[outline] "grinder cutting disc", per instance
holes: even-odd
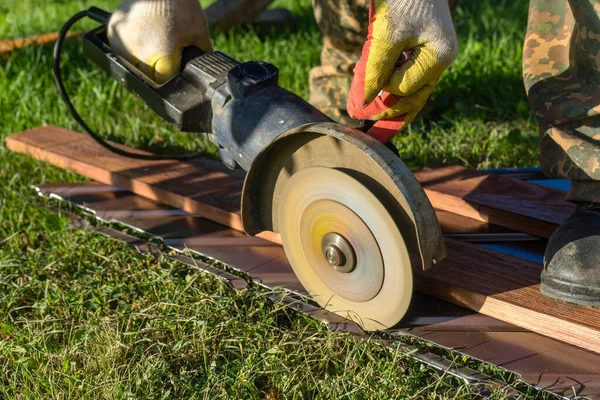
[[[285,184],[278,201],[278,211],[279,229],[288,259],[300,281],[315,300],[326,309],[355,321],[367,330],[378,330],[388,328],[399,322],[406,312],[412,296],[412,273],[408,249],[394,220],[380,201],[371,191],[357,180],[341,170],[327,167],[307,167],[293,174]]]

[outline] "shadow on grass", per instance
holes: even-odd
[[[218,28],[211,29],[211,36],[213,39],[223,35],[228,38],[234,37],[238,37],[242,38],[238,45],[241,50],[247,50],[243,37],[249,34],[255,35],[261,42],[279,41],[288,37],[298,36],[302,37],[313,33],[319,29],[315,20],[312,8],[307,7],[303,7],[298,10],[294,10],[293,18],[283,23],[275,23],[270,25],[258,24],[251,24],[239,25],[228,29]],[[235,54],[230,54],[235,58]]]
[[[459,117],[472,120],[491,121],[504,121],[518,119],[527,119],[531,115],[521,76],[517,76],[496,71],[475,77],[467,76],[457,78],[457,81],[450,84],[442,84],[431,100],[430,109],[425,122],[437,121],[447,118]]]

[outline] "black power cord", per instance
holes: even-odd
[[[111,14],[92,6],[90,9],[78,12],[66,22],[59,32],[56,42],[53,55],[54,59],[53,66],[54,77],[60,95],[64,103],[72,116],[82,129],[94,139],[99,144],[113,153],[126,157],[145,160],[188,160],[196,158],[204,154],[202,153],[174,154],[142,154],[130,152],[114,146],[109,143],[91,129],[75,109],[65,88],[62,77],[60,62],[62,52],[63,44],[68,32],[75,23],[84,18],[88,17],[102,24],[107,24]]]

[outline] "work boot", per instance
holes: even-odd
[[[600,308],[600,204],[579,202],[576,210],[558,229],[550,238],[544,257],[544,268],[541,278],[541,290],[542,294],[553,299],[580,306]]]

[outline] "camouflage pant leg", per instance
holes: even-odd
[[[310,90],[310,102],[331,118],[339,122],[355,127],[359,123],[349,117],[346,110],[347,95],[349,91],[352,79],[354,66],[360,57],[363,45],[367,37],[369,0],[313,0],[315,17],[323,36],[323,47],[321,55],[321,66],[312,69],[309,76]]]
[[[530,0],[528,27],[524,45],[523,66],[523,76],[530,103],[540,124],[541,146],[541,165],[544,172],[551,177],[567,178],[573,181],[568,200],[600,202],[600,3],[596,0]]]
[[[313,0],[315,17],[323,36],[323,49],[321,55],[321,66],[313,68],[310,73],[310,102],[331,118],[339,122],[352,126],[357,126],[359,122],[350,118],[346,110],[347,97],[351,83],[355,64],[360,57],[363,45],[367,37],[369,4],[371,0]],[[452,12],[456,7],[459,0],[449,0]]]

